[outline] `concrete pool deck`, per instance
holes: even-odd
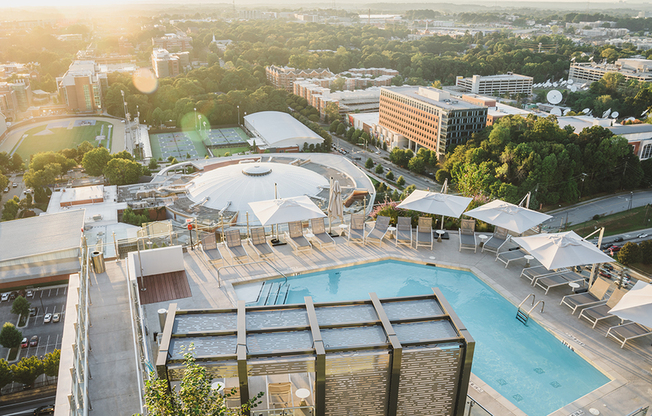
[[[599,324],[593,330],[587,320],[578,320],[578,311],[572,316],[568,307],[559,305],[562,296],[570,293],[570,287],[553,288],[546,296],[543,290],[533,288],[528,281],[519,277],[525,261],[512,262],[507,269],[502,262],[495,262],[495,254],[486,252],[459,251],[458,235],[451,233],[451,238],[440,243],[435,242],[433,250],[421,247],[417,250],[404,246],[395,247],[391,240],[379,247],[375,244],[348,244],[344,238],[336,238],[337,246],[322,250],[316,249],[295,254],[289,245],[274,247],[278,255],[268,263],[259,262],[252,249],[246,246],[255,263],[222,267],[207,266],[197,249],[184,254],[184,262],[192,297],[174,300],[180,309],[231,308],[235,299],[234,284],[276,277],[281,273],[288,275],[347,265],[359,264],[384,259],[404,260],[470,270],[512,303],[516,315],[516,306],[531,292],[546,303],[544,312],[533,311],[532,318],[552,332],[559,340],[582,356],[607,375],[612,381],[550,415],[555,416],[590,414],[589,409],[596,409],[604,416],[623,416],[652,403],[652,336],[630,341],[622,350],[613,339],[605,338],[607,328],[620,322],[615,318]],[[525,415],[518,408],[474,375],[468,394],[494,415]],[[144,305],[148,328],[159,328],[157,310],[168,306],[169,301]],[[120,267],[126,267],[123,261]]]

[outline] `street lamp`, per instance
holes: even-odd
[[[198,129],[197,124],[197,115],[196,108],[194,108],[195,116],[195,130],[197,130]]]
[[[239,105],[237,105],[238,116],[237,121],[237,125],[240,125],[239,116],[240,118],[239,113],[240,115],[239,110]]]

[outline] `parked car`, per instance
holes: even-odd
[[[9,187],[6,187],[4,191],[6,193],[10,192],[9,191]]]
[[[54,415],[54,406],[53,404],[49,404],[46,406],[42,406],[35,410],[34,411],[34,416]]]
[[[647,238],[648,236],[648,234],[647,233],[644,233],[640,234],[636,237],[639,238]]]
[[[50,323],[52,319],[52,313],[46,313],[44,316],[44,323]]]
[[[61,317],[60,313],[54,313],[52,317],[52,322],[54,323],[58,323],[60,321],[60,317]]]
[[[624,238],[620,236],[618,237],[617,237],[612,241],[615,242],[623,242],[624,240]]]
[[[33,414],[35,416],[39,416],[50,415],[54,414],[54,404],[50,404],[52,405],[41,406],[36,409]]]
[[[17,188],[18,186],[19,185],[15,182],[12,184],[12,188]]]
[[[611,271],[614,270],[613,266],[607,263],[606,263],[602,266],[606,269]]]
[[[24,337],[21,342],[21,348],[27,348],[28,344],[28,340],[27,337]]]
[[[18,292],[14,291],[11,291],[13,292],[10,292],[10,300],[14,300],[18,296]]]
[[[33,335],[35,336],[32,336],[29,342],[29,345],[33,347],[38,345],[38,339],[39,341],[38,335]]]
[[[2,302],[10,300],[9,299],[10,293],[8,292],[1,294],[1,300]]]
[[[619,246],[613,245],[615,246],[610,247],[609,250],[613,256],[614,253],[616,253],[621,250],[621,247]]]
[[[38,308],[36,307],[32,307],[29,309],[30,313],[30,317],[34,317],[37,316],[38,310]]]
[[[608,272],[604,270],[601,270],[599,273],[599,275],[608,279],[612,279],[612,275]]]
[[[34,291],[32,290],[27,290],[26,293],[26,297],[29,298],[33,297],[34,295]]]

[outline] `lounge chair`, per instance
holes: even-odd
[[[563,273],[550,275],[545,277],[542,277],[536,280],[535,285],[545,290],[546,296],[551,288],[562,286],[566,286],[570,283],[575,283],[584,282],[584,276],[583,276],[571,271],[568,271]]]
[[[595,328],[598,322],[613,317],[617,316],[609,313],[609,311],[619,302],[626,291],[622,289],[616,289],[611,295],[605,304],[584,308],[580,313],[578,319],[583,317],[592,323],[592,328]]]
[[[415,247],[417,248],[421,245],[428,247],[428,245],[432,251],[434,243],[432,224],[432,217],[419,217],[416,233],[416,242]]]
[[[589,289],[588,292],[564,296],[561,300],[560,305],[564,304],[571,308],[573,315],[578,308],[598,305],[607,302],[602,300],[602,299],[610,287],[610,283],[608,281],[598,278]]]
[[[496,227],[493,234],[483,245],[481,252],[483,252],[486,250],[497,254],[500,250],[506,243],[510,237],[508,233],[508,230],[501,227]]]
[[[276,253],[274,251],[267,241],[264,227],[258,227],[250,229],[250,243],[254,250],[260,258],[272,256]]]
[[[303,227],[301,221],[297,221],[288,223],[288,230],[285,235],[295,251],[310,250],[312,247],[310,242],[306,238],[303,234]]]
[[[204,259],[210,264],[220,261],[225,261],[217,245],[215,234],[211,233],[200,240],[200,249],[203,254]]]
[[[412,230],[411,217],[398,217],[397,228],[395,232],[395,245],[398,246],[398,244],[404,244],[412,246],[413,239]]]
[[[505,268],[507,268],[511,262],[525,258],[528,253],[520,249],[516,250],[513,250],[502,252],[497,253],[495,261],[499,260],[505,264]]]
[[[233,260],[241,261],[245,258],[250,258],[248,253],[242,244],[242,242],[239,230],[230,230],[225,233],[226,246]]]
[[[387,235],[390,219],[389,217],[378,215],[376,219],[375,223],[373,227],[365,236],[365,243],[369,240],[377,240],[381,247],[383,238]]]
[[[527,267],[522,270],[520,277],[523,277],[530,281],[530,283],[533,287],[536,283],[536,280],[540,278],[557,274],[563,273],[568,271],[568,269],[554,270],[549,270],[540,264],[539,266]]]
[[[460,244],[459,249],[460,253],[462,249],[471,249],[475,252],[477,252],[477,243],[475,233],[475,220],[469,219],[463,219],[459,230]]]
[[[621,349],[630,340],[649,335],[652,335],[652,329],[635,322],[630,322],[609,328],[605,337],[611,336],[621,343]]]
[[[364,237],[365,233],[364,226],[364,215],[362,214],[351,215],[351,223],[349,229],[348,242],[355,241],[361,241],[364,245]]]
[[[335,246],[335,242],[331,236],[326,232],[324,218],[316,218],[310,220],[310,223],[313,236],[312,240],[318,244],[320,248],[331,246]]]
[[[292,407],[292,403],[291,390],[292,385],[291,382],[284,382],[280,383],[268,383],[268,392],[269,408],[287,408]]]

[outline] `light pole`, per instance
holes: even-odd
[[[197,115],[196,108],[194,108],[195,118],[195,128],[196,132],[198,130],[197,123]]]
[[[240,125],[239,118],[240,117],[239,114],[240,114],[239,111],[239,105],[237,105],[238,116],[237,120],[237,124],[238,126]]]
[[[131,138],[131,134],[129,126],[129,119],[127,109],[127,103],[126,105],[124,90],[121,90],[121,93],[123,101],[123,106],[125,117],[125,149],[130,152],[129,145],[129,139],[132,139]],[[128,136],[129,138],[128,140],[127,138]]]

